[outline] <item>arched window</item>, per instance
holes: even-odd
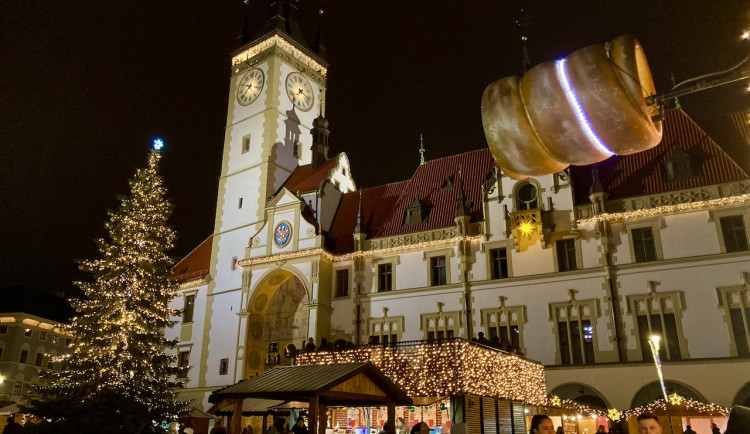
[[[529,182],[525,182],[518,185],[516,189],[516,207],[517,211],[529,210],[539,208],[538,190],[536,186]]]

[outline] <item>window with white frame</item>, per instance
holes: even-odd
[[[662,260],[663,256],[660,235],[665,223],[662,218],[655,218],[631,222],[627,222],[623,224],[621,232],[628,235],[630,241],[629,246],[629,250],[631,262],[636,263],[642,263]]]
[[[557,362],[561,364],[586,364],[595,363],[595,356],[597,349],[595,344],[596,340],[595,326],[596,320],[599,316],[599,308],[598,301],[593,299],[585,300],[575,300],[574,293],[573,289],[568,302],[550,304],[551,319],[554,324],[554,331],[556,335],[558,347]]]
[[[182,319],[182,323],[189,323],[193,322],[194,311],[195,301],[195,292],[190,294],[184,294],[184,303]]]
[[[627,296],[629,311],[634,317],[634,321],[638,343],[644,361],[650,360],[652,355],[648,340],[653,336],[660,336],[660,357],[664,360],[680,360],[687,357],[685,344],[681,326],[681,315],[684,305],[681,292],[677,291],[659,293],[655,292],[653,282],[649,282],[652,291],[648,294]]]
[[[347,297],[349,294],[349,269],[337,269],[336,272],[336,278],[335,297]]]
[[[577,254],[575,240],[571,238],[566,239],[561,239],[555,242],[556,249],[557,271],[572,271],[578,269],[577,258]]]
[[[750,250],[750,243],[748,239],[748,234],[747,227],[750,220],[750,207],[745,206],[741,207],[715,210],[709,210],[709,220],[714,222],[718,237],[720,252],[725,253],[741,252]]]
[[[725,315],[725,319],[730,329],[730,354],[733,356],[746,357],[750,356],[750,285],[737,285],[739,286],[723,287],[717,288],[717,292],[719,296],[719,305],[724,309]],[[742,274],[746,279],[750,279],[750,273]]]
[[[376,343],[389,344],[393,344],[400,341],[404,330],[404,316],[388,317],[387,316],[382,318],[369,318],[369,335],[374,338]]]
[[[442,303],[438,303],[438,312],[433,314],[421,314],[421,328],[423,333],[424,339],[431,340],[458,337],[461,324],[461,311],[445,312],[442,311]]]
[[[445,256],[437,256],[430,258],[431,280],[431,286],[439,286],[447,284],[447,261]]]
[[[746,228],[744,219],[742,215],[731,215],[733,216],[720,217],[720,223],[722,236],[726,252],[730,253],[732,252],[747,251],[749,248]]]
[[[525,306],[504,306],[505,297],[501,297],[501,307],[493,309],[481,309],[481,318],[490,341],[497,343],[506,348],[511,348],[523,352],[523,328],[526,321]]]

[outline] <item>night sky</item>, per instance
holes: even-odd
[[[105,210],[117,207],[116,194],[127,194],[127,182],[136,168],[144,166],[150,141],[158,135],[168,143],[162,165],[170,197],[176,206],[171,223],[180,234],[174,256],[181,257],[212,233],[229,92],[230,54],[238,48],[245,8],[241,0],[58,1],[6,0],[0,2],[0,257],[0,286],[19,284],[59,291],[69,291],[72,280],[87,278],[78,271],[75,260],[96,256],[94,238],[104,236]],[[603,43],[622,34],[631,34],[642,42],[660,92],[670,89],[672,72],[678,81],[730,67],[742,59],[750,46],[738,36],[750,25],[750,2],[742,0],[691,0],[547,1],[329,0],[323,32],[330,62],[326,114],[330,121],[332,152],[347,152],[357,185],[367,187],[409,178],[419,162],[419,133],[423,133],[428,160],[486,146],[479,111],[483,88],[493,80],[522,73],[519,20],[521,7],[532,17],[528,45],[532,65],[561,57],[586,45]],[[750,107],[746,83],[740,83],[680,99],[684,109],[728,149],[738,146],[725,113]],[[301,25],[311,41],[317,29],[317,1],[303,1]],[[265,0],[251,0],[247,13],[252,34],[258,31],[266,18]]]

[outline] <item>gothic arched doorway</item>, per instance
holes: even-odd
[[[307,306],[309,301],[305,284],[292,272],[279,269],[263,280],[255,290],[248,306],[248,327],[245,366],[243,379],[264,371],[268,367],[280,364],[289,365],[292,361],[284,356],[284,348],[291,342],[298,347],[306,340],[308,333],[308,317]]]

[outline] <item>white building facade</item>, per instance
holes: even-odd
[[[357,191],[345,153],[328,157],[328,129],[320,108],[325,95],[327,63],[279,25],[238,51],[233,60],[224,153],[213,235],[175,267],[182,288],[171,306],[185,311],[167,337],[179,339],[179,362],[191,367],[182,396],[206,411],[210,392],[261,372],[268,366],[291,363],[284,352],[290,343],[300,348],[307,338],[359,344],[461,337],[469,340],[480,333],[506,350],[519,352],[546,365],[550,392],[598,407],[625,409],[652,401],[659,393],[646,339],[653,334],[661,335],[665,376],[674,392],[726,406],[750,403],[750,178],[681,111],[667,113],[663,144],[647,152],[518,182],[499,173],[488,149],[473,151],[423,163],[409,180]]]

